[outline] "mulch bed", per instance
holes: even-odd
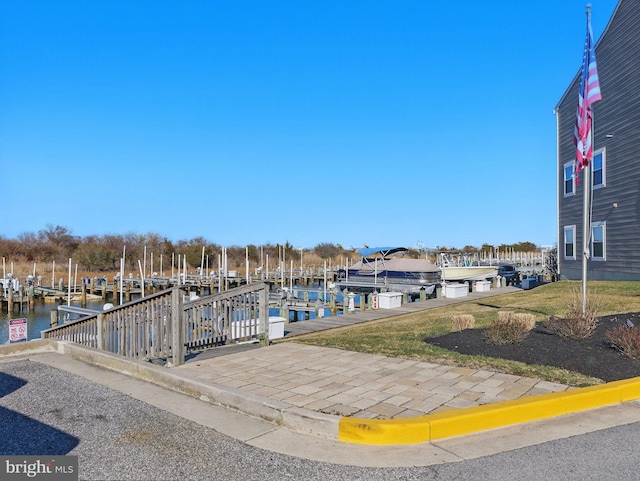
[[[426,342],[462,354],[475,355],[519,361],[525,363],[551,366],[577,372],[603,380],[607,382],[640,376],[640,360],[632,360],[607,344],[605,334],[608,330],[625,323],[628,318],[636,325],[640,327],[640,312],[601,317],[596,331],[590,338],[580,341],[565,338],[552,334],[545,328],[544,323],[538,323],[520,344],[494,345],[486,342],[483,329],[470,329],[424,340]]]

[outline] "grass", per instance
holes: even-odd
[[[572,300],[581,289],[581,282],[561,281],[514,293],[498,295],[480,300],[470,301],[439,308],[434,308],[419,312],[300,336],[285,342],[291,341],[354,351],[442,364],[489,370],[536,378],[578,387],[600,384],[604,381],[577,373],[546,366],[529,365],[517,362],[480,356],[463,355],[425,343],[423,339],[451,332],[453,317],[459,315],[472,315],[475,320],[475,328],[485,328],[495,319],[500,311],[508,311],[532,314],[538,322],[553,316],[564,316],[571,307]],[[588,298],[597,296],[599,303],[599,316],[640,311],[640,282],[589,281],[587,285]]]

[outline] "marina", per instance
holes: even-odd
[[[207,271],[206,275],[198,268],[195,274],[182,273],[165,276],[154,274],[146,278],[130,274],[122,280],[118,274],[110,278],[106,276],[82,277],[76,283],[70,269],[68,278],[59,277],[45,286],[41,276],[26,276],[23,281],[7,273],[0,281],[0,343],[8,342],[8,319],[27,318],[29,339],[39,338],[40,331],[77,319],[80,315],[104,310],[108,306],[117,307],[176,288],[180,289],[187,302],[261,282],[266,286],[269,316],[279,317],[290,323],[318,320],[333,322],[330,318],[356,312],[363,312],[386,308],[388,304],[395,306],[447,297],[462,297],[469,294],[503,286],[506,279],[498,277],[480,280],[448,278],[440,263],[404,256],[407,249],[400,247],[360,249],[361,260],[352,264],[347,260],[334,267],[301,267],[285,269],[283,263],[276,269],[270,271],[259,268],[254,269]],[[531,265],[518,267],[523,273],[523,289],[537,285],[528,275],[540,273],[545,269],[538,259],[526,259]],[[488,260],[497,266],[497,260]]]

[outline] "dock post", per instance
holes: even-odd
[[[10,283],[8,290],[8,302],[7,309],[8,307],[8,312],[11,313],[13,312],[14,300],[13,286]]]
[[[332,316],[336,314],[336,293],[332,291],[330,293],[330,315],[332,315]]]
[[[28,307],[29,311],[33,311],[34,310],[35,300],[35,289],[33,285],[28,288]]]
[[[366,295],[363,293],[361,293],[360,296],[360,309],[361,311],[365,311],[366,307]]]
[[[58,325],[58,313],[57,309],[52,309],[50,312],[50,327],[57,327]]]
[[[420,301],[422,302],[426,300],[426,290],[423,288],[421,288],[420,291]]]
[[[81,290],[82,288],[81,295],[81,307],[85,308],[87,304],[87,288],[84,278],[82,284]]]

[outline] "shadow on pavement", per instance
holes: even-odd
[[[79,444],[79,439],[60,430],[0,405],[0,454],[5,455],[65,455]],[[0,373],[0,398],[4,397],[26,385],[27,381],[21,378],[5,373]]]

